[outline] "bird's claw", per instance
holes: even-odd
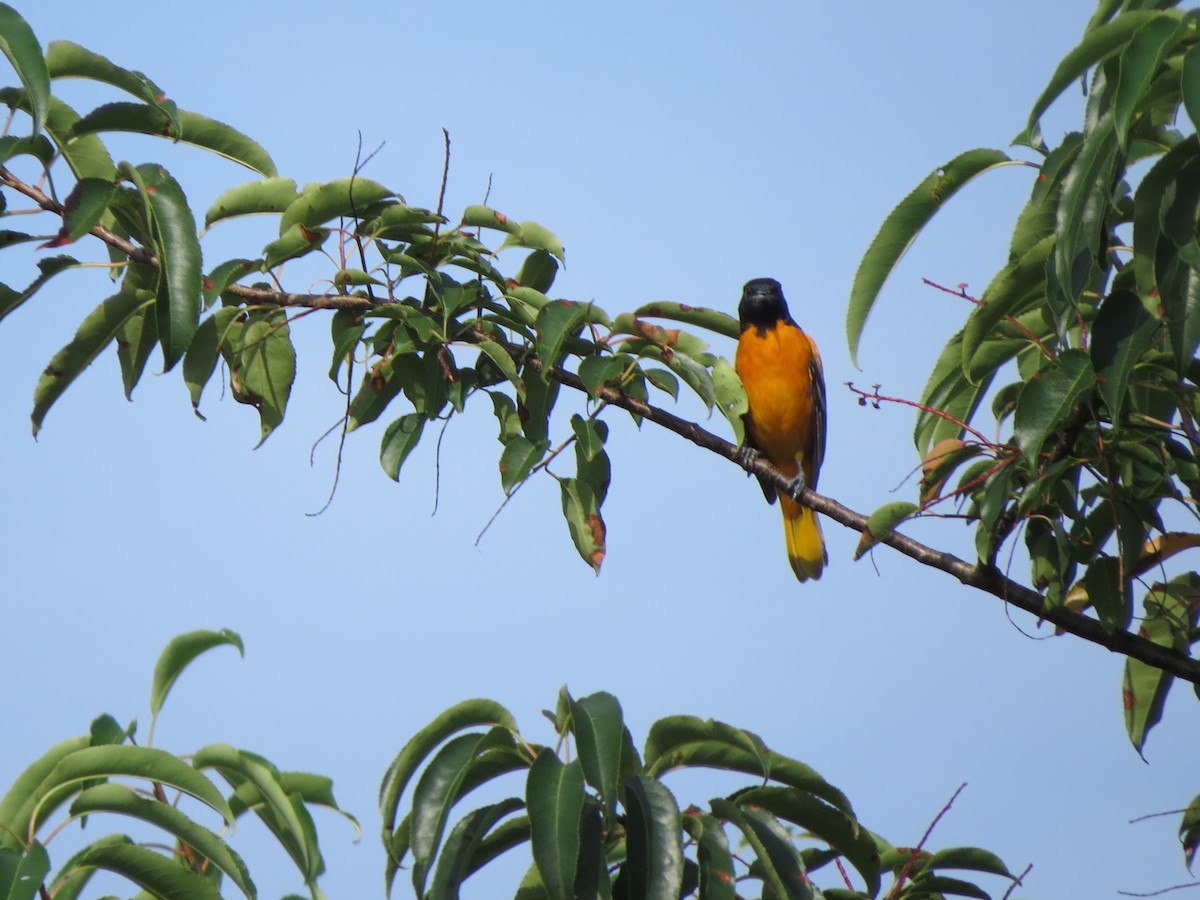
[[[799,472],[794,479],[791,480],[784,489],[786,494],[794,501],[798,502],[807,485],[803,472]]]
[[[737,462],[744,468],[750,467],[761,455],[759,451],[748,445],[744,444],[738,448],[736,455]]]

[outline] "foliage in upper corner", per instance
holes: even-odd
[[[981,873],[1011,882],[1016,880],[998,856],[978,848],[898,849],[860,825],[847,797],[807,765],[769,749],[757,734],[716,721],[673,715],[652,724],[641,754],[636,749],[616,697],[602,692],[575,699],[563,688],[554,712],[545,711],[557,734],[555,748],[534,744],[521,735],[510,712],[492,701],[471,699],[446,710],[405,744],[386,773],[380,794],[389,896],[402,867],[409,867],[414,894],[423,900],[456,898],[465,881],[512,849],[528,844],[531,861],[513,895],[521,900],[589,900],[618,898],[727,900],[746,895],[749,882],[759,882],[763,896],[783,898],[924,898],[945,894],[987,897],[980,887],[961,878],[963,872]],[[681,807],[663,778],[684,767],[748,776],[751,784],[708,802]],[[478,788],[510,783],[516,794],[464,811],[464,801]]]
[[[545,470],[560,482],[563,513],[578,554],[598,572],[604,558],[606,530],[601,510],[611,474],[602,415],[613,390],[644,400],[652,388],[676,399],[682,382],[711,409],[716,405],[738,431],[745,397],[731,367],[694,334],[645,321],[661,317],[729,336],[736,334],[736,321],[724,313],[664,301],[613,318],[593,304],[553,298],[548,294],[566,254],[559,237],[535,222],[519,222],[487,206],[470,205],[456,224],[438,211],[409,205],[398,191],[355,171],[348,177],[301,187],[279,174],[264,148],[230,126],[178,108],[151,79],[70,42],[52,42],[44,52],[18,13],[0,4],[0,41],[22,85],[0,90],[0,101],[29,118],[30,135],[0,135],[0,216],[42,211],[19,222],[48,221],[47,233],[1,231],[0,247],[36,243],[39,273],[26,287],[0,285],[0,320],[34,297],[55,275],[81,265],[84,243],[98,249],[115,274],[116,290],[80,322],[73,338],[53,357],[35,386],[32,419],[35,436],[52,406],[99,354],[115,346],[127,397],[135,389],[156,346],[168,371],[179,362],[197,416],[205,388],[220,369],[234,399],[258,411],[261,443],[285,420],[297,363],[290,330],[312,309],[332,309],[330,379],[347,398],[344,426],[350,432],[388,415],[379,458],[393,479],[432,421],[452,419],[477,395],[498,421],[500,488],[510,495],[534,472]],[[180,141],[221,155],[263,176],[225,190],[204,214],[204,231],[236,217],[277,216],[278,229],[260,250],[245,257],[207,264],[184,190],[162,164],[114,162],[102,138],[114,130]],[[80,115],[53,94],[58,80],[77,76],[109,85],[121,99]],[[304,258],[325,264],[327,291],[318,295],[283,290],[283,265]],[[566,416],[552,417],[564,375],[584,399]],[[500,250],[523,256],[514,273],[499,269]],[[564,474],[550,467],[573,457]]]
[[[88,735],[68,739],[51,748],[17,777],[0,801],[0,896],[21,900],[52,896],[58,900],[75,900],[100,869],[115,873],[148,894],[167,900],[203,900],[227,896],[226,883],[248,899],[258,896],[247,866],[223,832],[252,810],[294,862],[313,900],[324,898],[317,881],[324,868],[309,807],[337,810],[357,827],[355,819],[337,808],[329,778],[304,772],[283,772],[259,755],[223,744],[211,744],[185,757],[155,748],[153,724],[145,746],[134,743],[136,722],[124,728],[109,714],[95,719]],[[227,644],[243,649],[238,634],[226,630],[189,632],[172,640],[157,661],[151,694],[152,719],[156,720],[169,689],[191,661],[206,650]],[[118,831],[90,840],[63,859],[54,874],[48,848],[72,840],[66,826],[77,820],[81,827],[90,820],[121,823],[122,830],[148,831],[152,838],[136,841]],[[205,771],[220,775],[232,790],[226,795]]]
[[[1005,541],[1022,529],[1034,587],[1044,593],[1046,607],[1090,611],[1111,632],[1130,630],[1135,617],[1134,584],[1147,576],[1159,577],[1142,602],[1140,635],[1186,654],[1199,635],[1200,583],[1194,571],[1171,578],[1180,553],[1200,544],[1194,523],[1200,498],[1200,367],[1195,356],[1200,342],[1200,164],[1200,11],[1172,9],[1175,3],[1102,2],[1079,43],[1059,64],[1016,140],[1033,159],[1014,160],[998,150],[970,150],[935,171],[894,210],[863,257],[852,292],[847,328],[852,352],[884,282],[907,247],[953,192],[972,177],[1011,161],[1037,167],[1029,201],[1015,223],[1006,264],[977,299],[953,290],[966,310],[964,326],[943,349],[920,399],[915,438],[924,468],[920,503],[886,508],[876,515],[887,530],[950,499],[974,522],[979,560],[993,565]],[[1130,737],[1139,752],[1162,707],[1172,677],[1138,662],[1128,662],[1122,698]],[[1042,133],[1041,117],[1067,86],[1084,78],[1088,86],[1082,126],[1051,145]],[[995,427],[974,424],[987,397]]]

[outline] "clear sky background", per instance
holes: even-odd
[[[67,272],[0,326],[0,504],[3,532],[0,784],[102,711],[147,725],[149,681],[156,654],[174,633],[229,626],[246,639],[246,659],[222,650],[200,660],[171,694],[156,742],[180,753],[219,739],[264,754],[282,767],[331,774],[339,801],[365,825],[361,843],[333,816],[318,816],[330,897],[380,896],[383,870],[375,795],[385,766],[410,735],[452,702],[483,695],[508,705],[531,740],[554,740],[540,712],[559,690],[615,692],[639,744],[655,718],[687,712],[755,729],[773,748],[809,763],[849,795],[864,823],[897,844],[913,844],[962,781],[969,785],[935,832],[930,846],[979,845],[998,852],[1015,871],[1035,865],[1020,897],[1107,897],[1189,881],[1175,838],[1178,816],[1128,821],[1185,805],[1195,794],[1196,698],[1179,685],[1142,762],[1126,740],[1120,706],[1121,658],[1070,638],[1052,639],[1028,617],[886,549],[852,563],[857,534],[826,522],[831,564],[821,582],[797,585],[785,560],[779,515],[737,468],[675,437],[612,414],[613,485],[607,502],[608,556],[599,579],[577,558],[560,515],[557,485],[544,476],[524,488],[476,548],[474,539],[502,500],[492,411],[479,400],[445,434],[436,517],[432,440],[409,459],[398,486],[377,465],[382,422],[350,437],[335,503],[318,518],[334,474],[334,443],[309,447],[341,415],[341,398],[328,381],[328,321],[314,314],[295,328],[301,366],[287,422],[256,452],[257,417],[210,386],[199,422],[178,372],[146,376],[131,405],[123,400],[115,354],[105,354],[52,410],[37,443],[28,436],[32,389],[44,365],[109,288],[100,271]],[[910,408],[860,409],[844,381],[915,399],[940,348],[968,313],[962,302],[921,285],[921,276],[980,292],[999,266],[1034,172],[1012,166],[968,188],[924,235],[889,284],[852,369],[844,335],[846,300],[858,260],[887,212],[931,169],[972,146],[1005,147],[1094,8],[1090,0],[890,3],[305,3],[212,2],[129,8],[64,0],[18,4],[42,42],[69,38],[155,79],[180,106],[222,119],[258,139],[299,183],[349,175],[360,129],[367,149],[386,142],[366,173],[419,205],[436,205],[446,127],[453,141],[447,211],[484,199],[513,218],[538,220],[565,241],[568,265],[552,292],[619,312],[662,298],[734,311],[742,283],[759,275],[780,279],[797,318],[822,345],[829,391],[829,448],[820,490],[861,512],[916,493]],[[194,149],[132,137],[112,142],[116,158],[166,163],[201,213],[223,189],[254,176]],[[250,824],[236,838],[264,898],[302,887],[289,864]],[[205,241],[205,267],[260,248],[276,223],[220,224]],[[971,536],[954,524],[918,523],[913,535],[966,556]],[[467,897],[505,896],[525,863],[470,882]],[[23,286],[36,273],[29,253],[5,250],[3,282]],[[1071,90],[1047,121],[1050,139],[1080,120],[1080,97]],[[81,109],[123,97],[71,83],[65,97]],[[716,790],[675,779],[682,803],[706,801]],[[701,420],[704,408],[688,399],[679,413]],[[714,351],[732,359],[733,343],[714,337]]]

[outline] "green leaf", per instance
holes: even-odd
[[[1153,19],[1166,17],[1178,19],[1178,13],[1163,13],[1155,11],[1126,11],[1112,22],[1090,29],[1079,44],[1062,59],[1047,86],[1034,105],[1029,117],[1026,132],[1014,139],[1014,143],[1026,143],[1037,130],[1041,116],[1068,85],[1083,77],[1090,68],[1123,48],[1140,28]]]
[[[1194,128],[1200,129],[1200,43],[1191,47],[1184,56],[1180,81],[1182,93],[1182,101],[1188,116],[1191,120]]]
[[[586,389],[593,398],[598,396],[602,387],[614,384],[619,380],[626,367],[627,363],[624,358],[617,356],[597,356],[585,356],[580,362],[578,368],[578,374]]]
[[[542,226],[531,220],[520,223],[516,232],[510,232],[501,245],[501,249],[510,246],[519,246],[544,251],[550,254],[560,262],[565,264],[565,252],[562,244],[558,237]]]
[[[693,810],[683,816],[683,826],[696,844],[699,870],[699,897],[705,900],[736,900],[735,876],[728,838],[719,821],[711,815]]]
[[[701,307],[696,307],[672,301],[660,301],[641,306],[632,313],[634,317],[662,318],[700,327],[735,340],[739,337],[740,331],[738,320],[724,311]]]
[[[1122,631],[1128,628],[1132,613],[1128,592],[1129,580],[1128,573],[1122,573],[1120,559],[1102,555],[1093,560],[1086,571],[1083,579],[1088,598],[1095,609],[1102,625],[1110,632]]]
[[[296,356],[285,310],[251,314],[248,322],[235,321],[228,329],[229,338],[221,346],[229,372],[231,392],[237,402],[252,406],[258,411],[260,419],[260,439],[256,445],[260,446],[283,420],[296,370]]]
[[[38,135],[18,137],[11,135],[0,136],[0,162],[6,162],[10,159],[18,156],[27,155],[32,156],[47,167],[57,153],[53,144],[45,135]],[[0,202],[0,213],[5,208]]]
[[[158,344],[156,316],[151,304],[147,303],[143,308],[125,321],[116,336],[118,360],[121,368],[123,384],[127,400],[132,400],[132,393],[140,379],[151,354]]]
[[[567,300],[554,300],[542,308],[538,313],[534,326],[538,337],[536,348],[537,355],[543,364],[543,373],[547,372],[549,367],[558,364],[561,355],[564,342],[577,334],[584,323],[586,310],[583,305]]]
[[[994,370],[979,371],[975,364],[975,357],[984,341],[996,337],[997,328],[1006,317],[1023,314],[1030,305],[1039,303],[1045,296],[1046,264],[1055,246],[1055,238],[1052,234],[1036,242],[1023,256],[1009,263],[998,273],[981,296],[981,302],[968,317],[962,336],[962,370],[969,380],[976,381],[991,374]],[[1020,340],[1028,338],[1006,334],[1005,339]]]
[[[683,878],[683,855],[680,837],[681,817],[674,798],[668,789],[659,782],[645,775],[635,774],[624,779],[627,857],[623,871],[629,882],[629,896],[649,900],[678,900]]]
[[[228,804],[212,782],[175,755],[153,748],[130,745],[104,745],[84,747],[61,757],[36,787],[40,804],[61,788],[75,786],[94,779],[121,776],[141,778],[175,788],[194,797],[209,806],[221,815],[227,823],[232,824],[233,816]]]
[[[1186,863],[1190,873],[1192,864],[1197,848],[1200,843],[1200,795],[1196,796],[1184,811],[1179,830],[1179,838],[1183,847]]]
[[[29,831],[30,820],[36,806],[47,818],[66,798],[66,794],[60,794],[55,802],[48,802],[38,795],[37,788],[62,759],[80,749],[91,745],[88,736],[69,738],[57,744],[32,763],[12,781],[7,793],[0,800],[0,820],[6,827],[0,829],[0,847],[20,850],[23,846],[20,842]]]
[[[63,224],[56,238],[42,246],[47,247],[57,247],[72,243],[88,233],[96,225],[100,222],[108,210],[108,205],[116,190],[116,186],[112,182],[91,178],[83,178],[78,181],[64,202],[63,207]]]
[[[743,385],[733,366],[723,357],[719,357],[713,365],[711,375],[715,398],[717,407],[730,424],[734,435],[734,443],[741,447],[745,442],[745,426],[744,417],[748,412],[748,402]]]
[[[134,168],[123,162],[120,168],[123,176],[134,181],[152,213],[156,252],[162,274],[162,284],[157,297],[157,326],[164,357],[164,368],[169,371],[183,355],[189,346],[197,328],[201,304],[202,276],[201,252],[194,221],[182,189],[166,170],[156,164],[145,164]]]
[[[737,793],[736,798],[737,805],[744,810],[760,808],[779,818],[798,826],[810,835],[823,841],[849,861],[863,878],[869,894],[876,895],[880,887],[881,866],[878,848],[871,834],[860,827],[854,819],[805,791],[799,789],[768,786],[751,788]]]
[[[113,63],[105,57],[70,41],[56,40],[49,43],[46,54],[46,63],[51,79],[78,77],[112,85],[161,110],[167,116],[173,115],[175,107],[172,101],[167,100],[161,88],[141,72],[127,70]]]
[[[1055,360],[1049,361],[1021,391],[1014,416],[1014,438],[1030,465],[1036,467],[1043,446],[1050,435],[1062,427],[1071,414],[1076,404],[1085,398],[1096,382],[1091,359],[1085,351],[1068,349]]]
[[[90,177],[111,180],[115,177],[116,171],[112,160],[102,142],[94,135],[87,135],[72,139],[71,130],[80,117],[71,107],[51,95],[49,99],[45,131],[53,140],[59,151],[77,178]],[[0,92],[0,102],[13,108],[32,113],[28,92],[22,89],[2,88]]]
[[[524,804],[516,798],[509,799],[477,809],[465,816],[454,826],[443,845],[428,895],[429,900],[457,900],[460,887],[467,877],[479,868],[482,861],[489,861],[494,858],[495,843],[489,845],[488,838],[496,839],[499,830],[493,830],[498,822],[513,812],[524,808]]]
[[[395,828],[399,800],[412,776],[426,757],[441,743],[459,731],[483,725],[504,727],[513,733],[517,732],[516,724],[510,712],[502,706],[490,700],[472,699],[457,704],[444,711],[428,725],[411,737],[390,765],[380,787],[379,803],[384,822],[385,833],[391,833]]]
[[[141,103],[117,102],[100,106],[75,122],[68,136],[72,139],[104,132],[128,132],[165,137],[210,151],[268,177],[277,176],[275,164],[269,155],[258,143],[230,126],[197,113],[181,109],[172,110],[173,115],[169,115],[163,108]]]
[[[195,414],[203,420],[199,410],[199,403],[204,388],[214,372],[220,355],[220,348],[228,337],[231,323],[245,312],[240,307],[221,307],[202,320],[183,360],[183,378],[188,387]]]
[[[412,799],[411,849],[414,859],[412,877],[414,888],[418,896],[423,896],[428,874],[438,850],[452,808],[458,799],[473,765],[479,756],[505,738],[512,740],[509,731],[501,726],[484,733],[472,733],[460,735],[447,741],[429,762],[417,782]]]
[[[81,793],[71,806],[71,816],[85,816],[92,813],[109,812],[143,821],[162,829],[206,858],[230,878],[247,897],[253,898],[257,893],[244,863],[221,837],[193,821],[184,813],[170,804],[143,796],[123,785],[112,783],[105,783],[88,788]]]
[[[128,319],[154,300],[144,292],[123,290],[104,301],[84,318],[72,340],[52,357],[35,386],[33,409],[31,415],[33,435],[36,437],[50,408],[72,383],[113,340]]]
[[[1200,145],[1194,133],[1166,153],[1143,177],[1134,195],[1132,268],[1135,274],[1139,296],[1149,312],[1154,313],[1160,302],[1156,266],[1159,242],[1164,240],[1162,218],[1165,196],[1174,192],[1181,172],[1200,155]]]
[[[22,16],[9,5],[0,3],[0,49],[12,65],[28,94],[33,122],[32,133],[37,134],[45,128],[50,106],[50,76],[38,41],[31,28]]]
[[[544,379],[535,368],[527,364],[522,372],[523,391],[518,391],[518,407],[524,433],[531,440],[538,443],[549,439],[549,417],[557,398],[559,390],[558,382]]]
[[[533,858],[541,875],[542,882],[551,900],[572,900],[580,847],[580,825],[585,801],[583,769],[578,759],[564,765],[550,749],[544,749],[530,767],[526,788],[526,803],[530,823]]]
[[[1119,162],[1117,137],[1112,113],[1105,113],[1086,136],[1080,152],[1066,172],[1057,211],[1055,236],[1056,242],[1052,259],[1054,275],[1070,308],[1066,311],[1053,308],[1055,293],[1051,291],[1049,297],[1054,315],[1058,318],[1074,322],[1074,313],[1083,292],[1088,286],[1101,251],[1101,238],[1105,231],[1110,208],[1110,194],[1113,178]]]
[[[323,863],[316,841],[315,829],[299,795],[289,795],[284,789],[279,772],[267,760],[225,744],[210,744],[197,751],[191,760],[196,770],[214,769],[236,788],[246,781],[252,782],[264,802],[255,807],[255,812],[289,855],[307,882],[314,880],[323,870]]]
[[[606,527],[600,512],[600,497],[590,484],[577,478],[561,478],[559,482],[561,493],[563,515],[566,520],[572,540],[581,557],[598,575],[606,553]]]
[[[992,852],[974,847],[955,847],[937,851],[924,863],[924,867],[929,870],[946,869],[977,871],[1015,880],[1012,874],[1000,858]]]
[[[262,251],[264,269],[270,269],[288,260],[299,257],[316,250],[322,246],[331,233],[330,229],[320,228],[311,229],[297,224],[284,231],[280,238],[265,245]]]
[[[1099,391],[1109,410],[1111,422],[1120,423],[1131,371],[1148,347],[1160,324],[1147,313],[1136,295],[1127,290],[1116,290],[1104,299],[1092,327],[1092,340],[1090,352]]]
[[[295,226],[304,226],[310,229],[336,218],[361,214],[370,206],[386,199],[398,197],[396,193],[376,182],[362,178],[344,178],[326,183],[305,186],[300,195],[283,211],[279,232],[282,236]]]
[[[426,418],[424,414],[412,413],[400,417],[391,423],[385,431],[382,441],[380,460],[384,470],[392,480],[398,481],[401,467],[408,456],[419,443]]]
[[[6,286],[0,286],[0,321],[30,298],[47,282],[55,275],[68,268],[72,268],[82,265],[79,261],[70,256],[60,255],[39,260],[37,264],[40,271],[39,275],[29,286],[19,293]]]
[[[1113,103],[1116,132],[1122,150],[1127,149],[1127,135],[1136,114],[1141,110],[1145,115],[1151,111],[1145,109],[1145,95],[1165,56],[1172,47],[1183,30],[1181,21],[1170,17],[1159,17],[1151,20],[1135,32],[1132,38],[1122,51],[1119,58],[1119,72]]]
[[[806,791],[822,799],[853,818],[854,813],[848,798],[839,790],[828,783],[814,770],[801,762],[768,750],[757,735],[716,720],[702,720],[693,716],[670,716],[658,720],[651,726],[644,752],[644,767],[648,776],[660,778],[669,771],[690,766],[697,766],[741,772],[759,778],[768,779]]]
[[[205,229],[219,221],[240,216],[262,214],[280,214],[297,199],[296,183],[291,178],[270,177],[236,186],[225,191],[211,205],[205,215]]]
[[[522,435],[515,435],[506,444],[499,461],[499,468],[502,487],[506,495],[510,495],[528,476],[533,467],[541,461],[549,447],[548,441],[532,441]]]
[[[899,524],[916,514],[920,509],[919,505],[903,501],[893,501],[881,507],[871,514],[855,552],[854,559],[858,559],[877,544],[880,539],[892,533]]]
[[[1178,578],[1166,585],[1158,585],[1147,594],[1144,603],[1145,613],[1138,635],[1156,644],[1186,654],[1192,630],[1200,613],[1196,600],[1200,593],[1200,579],[1193,572]],[[1122,696],[1127,732],[1136,751],[1141,755],[1149,732],[1160,721],[1167,695],[1174,679],[1159,668],[1128,658],[1124,669]]]
[[[791,900],[811,900],[815,896],[806,878],[803,862],[791,838],[773,817],[759,810],[744,809],[725,799],[719,798],[711,802],[712,811],[718,816],[730,822],[742,832],[758,860],[758,874],[776,897]]]
[[[519,225],[500,212],[484,205],[469,205],[464,212],[460,228],[467,227],[479,227],[497,230],[512,234],[519,234],[521,229]]]
[[[35,900],[50,870],[50,860],[42,843],[34,841],[25,852],[8,848],[0,848],[0,896],[8,900]]]
[[[571,719],[577,755],[588,784],[597,791],[606,810],[611,814],[617,805],[624,726],[622,709],[616,697],[606,692],[597,692],[571,702]]]
[[[177,679],[192,661],[209,650],[221,646],[234,646],[244,658],[244,645],[240,636],[229,629],[222,629],[218,631],[198,630],[175,636],[166,646],[156,662],[151,689],[150,708],[153,717],[157,717],[168,694]]]
[[[159,853],[134,844],[126,839],[120,843],[95,842],[75,860],[76,866],[102,868],[121,875],[152,895],[170,900],[221,900],[218,888],[205,877],[179,865],[177,861]]]
[[[504,376],[509,380],[518,391],[523,390],[523,385],[518,374],[516,364],[512,356],[505,347],[496,341],[484,340],[478,344],[480,351],[490,359]]]
[[[558,271],[558,263],[552,254],[542,249],[531,253],[527,256],[516,276],[516,282],[520,285],[537,291],[543,294],[551,288]]]
[[[852,362],[856,367],[858,346],[866,320],[885,281],[922,229],[947,200],[974,177],[1001,166],[1024,164],[997,150],[977,149],[961,154],[926,177],[888,216],[860,262],[853,284],[847,314],[847,334]]]

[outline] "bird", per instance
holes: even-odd
[[[821,358],[816,344],[792,319],[779,281],[771,278],[755,278],[745,283],[738,309],[740,331],[734,364],[745,390],[749,410],[742,419],[747,427],[743,453],[762,455],[791,482],[786,492],[760,479],[769,504],[778,498],[783,513],[788,561],[799,582],[819,578],[829,559],[816,513],[795,500],[806,486],[815,490],[826,446],[826,396]]]

